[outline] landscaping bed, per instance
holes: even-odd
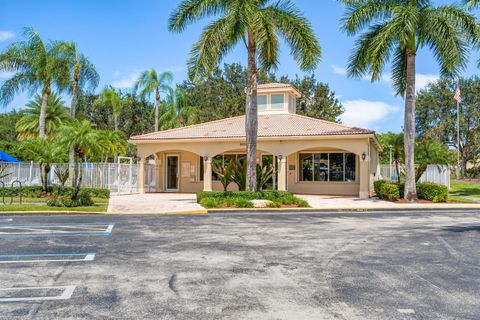
[[[209,192],[201,192],[197,193],[197,202],[206,208],[262,208],[301,208],[310,207],[306,201],[295,196],[291,193],[286,191],[260,191],[256,192],[240,191],[230,191],[220,192],[213,191]]]
[[[427,203],[431,202],[435,203],[444,202],[448,202],[448,188],[443,185],[432,183],[427,183],[424,182],[416,184],[418,201],[421,203]],[[374,182],[374,189],[376,194],[380,199],[385,200],[396,202],[409,202],[404,199],[404,182],[397,183],[391,182],[384,180],[378,180]]]

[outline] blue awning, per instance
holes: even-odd
[[[0,150],[0,162],[21,162],[21,161],[10,155]]]

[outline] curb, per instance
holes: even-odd
[[[66,214],[79,215],[85,214],[86,215],[103,215],[108,213],[106,212],[102,212],[90,211],[92,212],[84,211],[0,211],[0,216],[22,215],[62,215]]]
[[[204,209],[200,209],[196,210],[191,210],[177,211],[157,212],[154,213],[150,212],[147,213],[143,212],[106,212],[103,214],[108,214],[129,215],[204,215],[208,214],[208,210]]]
[[[480,206],[474,206],[476,207],[468,206],[443,207],[425,206],[389,207],[354,207],[350,208],[346,207],[342,208],[334,207],[310,208],[234,208],[208,209],[208,213],[284,213],[305,213],[328,212],[367,212],[390,211],[417,211],[422,210],[431,211],[438,210],[442,211],[463,210],[480,211]]]

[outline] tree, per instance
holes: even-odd
[[[98,142],[104,146],[101,156],[100,160],[106,162],[110,158],[114,158],[116,154],[123,154],[126,152],[128,143],[124,137],[123,133],[121,131],[103,130],[98,130]],[[96,155],[94,155],[96,160]]]
[[[217,64],[239,41],[245,45],[248,55],[248,73],[246,89],[246,121],[247,187],[248,191],[256,190],[256,153],[258,124],[257,115],[257,85],[258,75],[257,64],[262,69],[267,70],[277,68],[279,61],[279,36],[283,37],[290,47],[292,56],[299,63],[301,70],[313,70],[319,62],[321,55],[320,47],[309,22],[289,1],[280,0],[271,6],[270,1],[248,0],[183,0],[171,16],[169,22],[169,27],[171,31],[181,32],[190,24],[206,16],[223,15],[212,22],[206,27],[197,43],[193,46],[189,62],[189,74],[192,79],[198,78],[211,72]]]
[[[76,200],[82,183],[82,172],[84,161],[86,162],[87,156],[103,153],[107,147],[105,145],[104,140],[101,140],[101,136],[97,130],[94,130],[89,122],[85,120],[82,121],[74,120],[71,124],[62,126],[58,131],[55,139],[64,150],[69,150],[72,146],[75,154],[74,159],[76,163],[73,174],[73,183],[72,200]]]
[[[429,139],[422,139],[417,142],[415,157],[416,167],[415,181],[418,181],[426,170],[428,165],[450,165],[454,157],[454,152],[450,150],[444,145],[433,140]]]
[[[159,112],[160,96],[161,92],[167,92],[170,88],[169,84],[173,81],[173,74],[169,71],[158,73],[153,69],[147,71],[142,72],[134,86],[134,92],[137,92],[140,88],[141,92],[140,93],[142,98],[145,98],[151,96],[151,94],[155,94],[155,118],[154,127],[155,131],[159,131]]]
[[[455,80],[442,79],[427,86],[427,88],[419,92],[417,96],[416,125],[420,137],[428,138],[447,145],[452,148],[460,151],[462,177],[466,176],[467,164],[470,161],[476,161],[480,152],[480,78],[473,77],[468,79],[460,78],[459,83],[462,94],[462,100],[460,104],[460,145],[458,145],[457,138],[457,111],[456,102],[453,97],[457,84]]]
[[[65,161],[67,157],[66,149],[59,148],[56,141],[50,139],[38,138],[37,139],[27,140],[18,145],[18,153],[22,154],[22,158],[25,160],[30,160],[39,164],[41,169],[41,182],[44,193],[48,192],[48,175],[50,172],[52,163],[60,163]]]
[[[441,74],[445,76],[454,76],[464,64],[467,58],[467,46],[471,43],[475,43],[479,33],[475,18],[464,9],[454,5],[438,6],[432,6],[428,0],[342,0],[347,8],[342,22],[344,30],[350,35],[357,34],[368,26],[368,30],[360,36],[353,51],[348,68],[348,75],[357,77],[371,76],[372,81],[379,80],[386,65],[393,53],[392,68],[392,80],[397,94],[405,97],[404,139],[405,147],[406,176],[404,198],[411,201],[417,200],[415,178],[414,150],[415,140],[415,96],[416,56],[417,50],[426,47],[432,50],[434,56],[440,66]]]
[[[302,94],[302,96],[298,99],[296,107],[298,114],[306,115],[307,116],[334,122],[339,122],[339,117],[344,111],[343,107],[336,97],[334,92],[331,91],[328,84],[318,82],[313,74],[312,75],[301,78],[297,76],[293,83]],[[286,82],[290,82],[287,78]]]
[[[114,122],[114,130],[119,130],[119,124],[118,119],[121,112],[122,107],[122,103],[121,98],[118,92],[111,87],[103,90],[98,98],[95,102],[97,104],[101,104],[105,106],[111,110],[113,116]]]
[[[22,117],[21,113],[14,110],[8,113],[4,113],[0,114],[0,140],[13,142],[16,141],[17,134],[16,129],[16,124],[18,120]]]
[[[163,102],[161,106],[163,111],[162,110],[162,115],[160,118],[162,124],[161,127],[162,130],[186,126],[189,122],[190,116],[192,112],[192,108],[189,104],[188,98],[185,93],[181,88],[178,87],[174,90],[170,88],[166,101]]]
[[[395,167],[397,182],[400,182],[400,164],[404,162],[404,137],[403,133],[398,133],[389,132],[382,134],[378,135],[379,140],[382,147],[383,151],[380,155],[380,160],[382,163],[386,163],[390,164],[390,146],[392,150],[392,161]]]
[[[32,101],[28,102],[25,108],[21,112],[22,116],[16,124],[16,130],[18,134],[18,139],[22,140],[39,138],[39,116],[41,112],[43,100],[41,96],[37,94]],[[45,117],[45,134],[47,138],[52,136],[59,127],[70,121],[67,109],[64,102],[59,95],[54,92],[52,92],[47,101],[47,111]]]
[[[64,42],[54,42],[44,43],[40,36],[31,28],[24,28],[24,34],[25,40],[11,44],[0,56],[0,71],[12,72],[16,73],[11,78],[4,82],[0,90],[0,103],[9,104],[18,91],[28,90],[32,93],[41,87],[42,100],[39,118],[39,137],[43,140],[46,136],[45,128],[48,99],[54,86],[60,92],[67,88],[69,84],[69,62],[63,54],[64,47]]]

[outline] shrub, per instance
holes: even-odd
[[[269,200],[273,203],[268,206],[271,207],[279,207],[282,205],[296,205],[299,207],[308,207],[308,203],[305,201],[296,197],[292,193],[285,191],[260,191],[256,192],[236,191],[218,192],[214,191],[210,192],[201,192],[197,193],[197,201],[203,206],[209,208],[231,207],[244,208],[250,208],[254,206],[251,200],[258,199]]]
[[[249,199],[240,198],[236,198],[235,202],[235,206],[238,208],[253,208],[254,206],[252,202],[253,201],[247,200]]]
[[[90,195],[86,192],[80,192],[78,195],[76,200],[72,200],[70,196],[60,195],[56,195],[50,199],[47,203],[47,206],[60,207],[73,207],[86,206],[90,206],[94,205],[94,201],[91,199]]]
[[[420,199],[424,199],[432,201],[436,203],[437,202],[446,202],[448,199],[448,189],[446,186],[438,184],[432,183],[418,183],[417,186],[417,194]]]
[[[18,185],[14,187],[5,187],[5,192],[7,196],[11,195],[15,196],[19,196],[21,190],[23,197],[40,198],[45,196],[45,195],[41,186],[22,186],[21,189]],[[110,189],[95,188],[91,188],[85,187],[86,188],[81,188],[81,192],[85,192],[91,197],[106,199],[110,197]],[[47,193],[54,194],[54,195],[71,196],[72,192],[73,191],[71,187],[65,187],[49,186],[47,189]]]
[[[385,180],[377,180],[375,181],[374,182],[374,191],[378,198],[379,196],[380,198],[380,190],[383,184],[387,183],[387,181]]]
[[[400,194],[399,189],[397,184],[395,183],[386,182],[381,185],[379,198],[388,200],[393,201],[397,200],[399,198]]]

